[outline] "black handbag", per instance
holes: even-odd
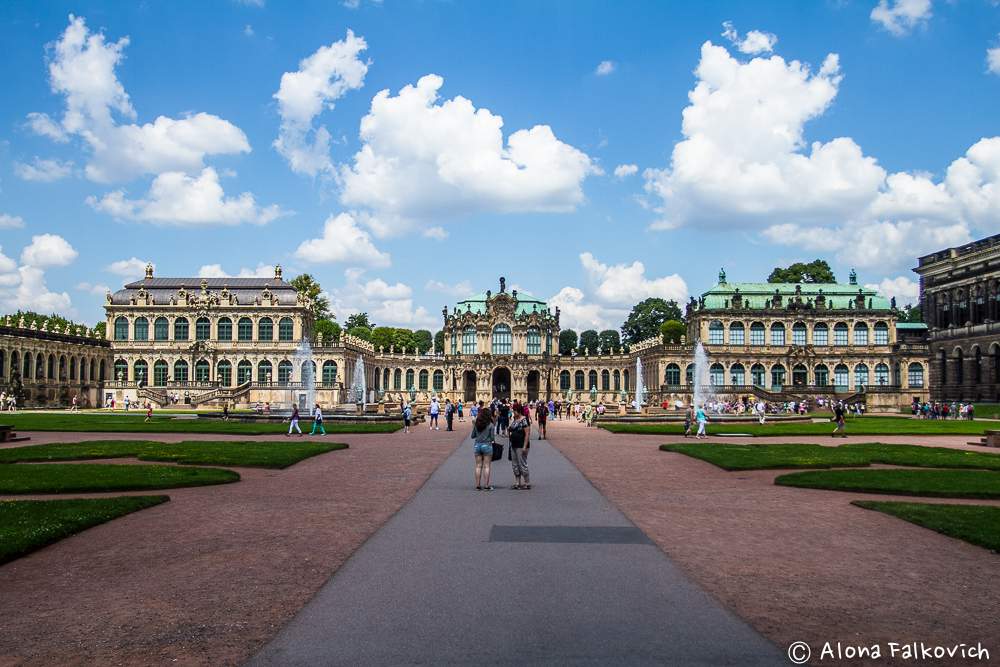
[[[492,445],[492,461],[497,461],[502,459],[503,451],[504,447],[502,444],[494,442]]]

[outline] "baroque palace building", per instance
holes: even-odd
[[[1000,401],[1000,234],[960,246],[946,249],[920,258],[914,271],[920,276],[920,299],[924,320],[929,327],[930,365],[932,396],[935,400]]]
[[[245,405],[269,401],[276,408],[309,401],[352,409],[363,371],[366,403],[396,409],[403,399],[425,404],[433,395],[466,402],[501,397],[528,400],[556,398],[620,405],[635,400],[637,368],[641,371],[646,405],[688,403],[693,392],[695,344],[701,342],[708,360],[704,377],[721,397],[732,399],[755,396],[775,401],[822,397],[864,400],[874,407],[896,407],[927,398],[928,356],[924,326],[896,323],[899,314],[892,303],[852,279],[848,284],[784,284],[728,283],[722,272],[718,284],[687,305],[687,337],[669,345],[657,337],[619,350],[587,350],[569,355],[559,355],[560,311],[528,294],[508,289],[502,277],[498,289],[471,296],[443,310],[444,351],[420,355],[416,350],[384,349],[343,333],[335,339],[316,339],[310,302],[285,281],[278,266],[272,278],[157,278],[149,265],[145,277],[106,297],[106,341],[64,332],[0,332],[3,377],[9,380],[15,365],[24,372],[29,404],[65,404],[77,392],[91,405],[128,398],[166,404],[176,398],[186,404]]]

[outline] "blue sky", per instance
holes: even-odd
[[[465,292],[494,288],[498,277],[561,306],[564,327],[617,327],[631,304],[650,295],[683,299],[711,287],[722,265],[732,280],[762,281],[773,266],[823,256],[842,278],[855,266],[862,280],[908,302],[917,294],[911,269],[917,255],[1000,231],[1000,130],[996,122],[1000,65],[1000,7],[984,1],[901,0],[791,3],[462,3],[434,2],[219,2],[67,3],[8,2],[0,6],[1,76],[5,91],[0,128],[0,305],[63,312],[91,322],[101,319],[104,289],[139,277],[148,260],[160,276],[267,274],[279,262],[288,276],[308,270],[327,288],[339,319],[366,309],[378,324],[436,328],[442,307]]]

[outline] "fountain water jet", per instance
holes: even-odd
[[[693,403],[694,407],[704,407],[707,402],[715,399],[715,392],[711,382],[710,367],[707,354],[702,343],[700,341],[695,345],[694,360],[694,369],[693,376],[694,386]]]
[[[301,379],[301,390],[291,389],[293,399],[290,404],[300,403],[300,409],[311,411],[315,403],[315,364],[309,339],[303,338],[296,349],[294,357],[294,368],[300,369]],[[304,394],[304,406],[303,403],[302,394]]]
[[[362,356],[359,355],[356,360],[353,375],[351,387],[351,399],[356,405],[360,405],[363,412],[366,406],[367,392],[364,362]]]
[[[633,403],[636,412],[642,413],[643,397],[645,391],[643,373],[643,367],[641,359],[638,355],[636,361],[635,378],[636,392],[635,399]]]

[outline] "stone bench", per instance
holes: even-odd
[[[978,442],[972,442],[968,444],[974,444],[974,445],[994,447],[1000,447],[1000,430],[986,430],[984,433],[984,437]]]
[[[18,436],[11,425],[0,425],[0,443],[11,442],[18,442],[30,440],[30,437],[26,436]]]

